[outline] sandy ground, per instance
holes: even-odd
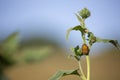
[[[68,59],[66,55],[60,52],[60,53],[55,54],[47,59],[42,61],[42,62],[31,64],[27,64],[26,66],[26,64],[18,66],[19,65],[14,66],[10,68],[9,68],[5,71],[8,77],[12,79],[10,80],[47,80],[57,71],[61,69],[66,70],[73,69],[78,67],[78,65],[76,61],[77,60],[72,59]],[[91,56],[91,80],[120,80],[120,56],[119,52],[110,51],[110,53],[107,52],[103,54],[101,54],[97,56]],[[61,78],[61,80],[82,80],[79,77],[75,76],[68,76]],[[86,67],[85,62],[84,58],[82,62],[84,66],[83,65],[84,70]]]

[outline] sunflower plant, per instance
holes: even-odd
[[[114,46],[120,50],[120,47],[117,40],[107,39],[100,38],[94,35],[94,33],[89,30],[88,29],[85,24],[85,20],[90,17],[91,13],[90,12],[87,8],[85,8],[83,9],[77,13],[75,14],[77,18],[80,23],[80,24],[67,30],[66,39],[68,40],[69,33],[74,30],[77,31],[79,31],[81,34],[82,40],[83,42],[81,48],[78,44],[75,48],[71,48],[71,49],[74,54],[72,55],[77,61],[79,66],[78,69],[68,70],[61,70],[59,71],[48,80],[59,80],[61,77],[69,75],[75,75],[79,76],[82,80],[90,80],[90,58],[89,54],[90,55],[89,53],[93,44],[98,42],[109,43],[113,44]],[[86,57],[87,69],[87,74],[84,74],[84,72],[81,65],[81,57],[84,56]]]

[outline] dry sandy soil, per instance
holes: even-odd
[[[48,78],[49,78],[57,71],[61,69],[67,69],[65,70],[73,69],[78,67],[78,65],[76,61],[77,60],[72,59],[68,59],[66,54],[63,53],[65,52],[59,52],[61,53],[57,53],[44,60],[41,62],[37,63],[20,65],[20,66],[17,65],[7,69],[5,72],[6,72],[7,76],[11,78],[11,80],[48,80]],[[95,56],[91,56],[91,80],[120,80],[120,52],[116,51],[108,51],[106,52],[105,52],[101,54]],[[80,80],[80,78],[76,76],[68,76],[61,78],[61,80]],[[84,57],[83,56],[83,61],[82,61],[84,69],[86,68],[85,61]]]

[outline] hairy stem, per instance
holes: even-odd
[[[90,80],[90,59],[89,55],[86,56],[87,66],[87,80]]]
[[[84,73],[82,68],[81,63],[82,62],[78,61],[79,65],[79,68],[81,73],[81,77],[83,80],[87,80]]]

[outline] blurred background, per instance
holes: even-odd
[[[92,0],[38,0],[0,0],[0,45],[1,45],[0,49],[0,53],[16,53],[16,54],[12,56],[17,60],[16,64],[12,66],[8,67],[3,70],[4,76],[12,80],[47,80],[57,71],[61,69],[67,69],[65,70],[73,69],[78,67],[77,62],[73,59],[68,59],[67,56],[71,53],[69,49],[72,45],[74,47],[79,44],[81,47],[82,43],[81,36],[79,32],[71,31],[70,35],[68,43],[65,38],[67,29],[68,29],[75,26],[79,24],[79,22],[76,17],[75,14],[76,13],[80,10],[86,7],[91,11],[91,17],[86,20],[86,25],[90,31],[91,31],[97,36],[103,38],[113,39],[118,40],[119,44],[120,42],[120,36],[119,38],[120,32],[119,33],[120,27],[120,14],[120,1],[118,0],[98,0],[100,1]],[[120,80],[120,73],[119,69],[120,65],[120,52],[110,44],[97,43],[92,46],[92,48],[90,52],[91,60],[91,80]],[[78,80],[79,78],[75,76],[67,76],[60,79],[63,80]],[[84,69],[86,70],[85,60],[83,56],[83,61],[82,61]],[[9,49],[14,49],[14,51],[8,49],[6,46],[11,48]],[[9,60],[7,56],[8,62],[12,59]],[[2,63],[0,63],[0,66],[2,66]],[[19,32],[17,33],[13,34],[15,33],[13,32]]]

